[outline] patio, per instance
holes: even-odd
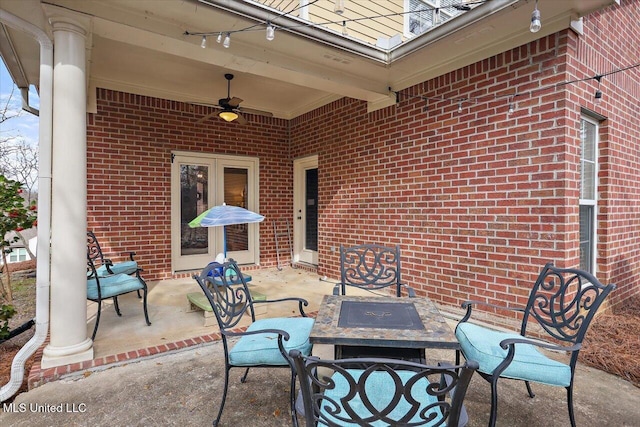
[[[63,405],[63,413],[49,413],[44,409],[27,417],[20,413],[5,413],[0,416],[4,424],[34,426],[55,424],[76,425],[92,425],[115,422],[120,425],[145,425],[150,423],[165,425],[210,425],[219,401],[218,391],[222,385],[223,364],[222,347],[216,336],[217,326],[204,327],[203,312],[188,312],[186,293],[200,291],[193,278],[149,282],[149,310],[152,326],[145,326],[140,300],[134,294],[124,297],[121,302],[122,317],[117,317],[110,306],[105,307],[95,343],[95,357],[91,363],[35,371],[30,381],[47,383],[17,397],[14,404]],[[289,426],[288,405],[288,373],[284,370],[253,369],[246,384],[240,384],[241,370],[232,370],[229,396],[221,425],[247,425],[247,419],[254,426]],[[631,426],[636,424],[639,390],[620,378],[579,364],[577,371],[575,403],[577,422],[580,426],[616,425]],[[567,425],[565,391],[561,388],[533,384],[537,397],[529,400],[523,384],[511,380],[500,383],[499,426],[534,425],[549,425],[549,414],[558,414],[555,425]],[[285,267],[281,272],[274,268],[246,271],[252,276],[251,287],[272,299],[287,295],[303,296],[309,300],[308,313],[315,313],[323,296],[332,292],[335,280],[322,280],[313,272]],[[489,385],[478,376],[474,376],[466,400],[471,426],[486,426],[489,412]],[[453,351],[430,351],[427,357],[430,361],[453,360]],[[87,330],[91,332],[96,304],[90,303]],[[285,316],[295,308],[284,305],[281,312],[269,311],[268,316]],[[452,328],[456,322],[455,315],[447,315]],[[616,396],[615,405],[601,396]]]
[[[220,399],[219,392],[223,382],[223,356],[220,341],[149,358],[110,369],[103,369],[97,372],[79,372],[61,381],[55,381],[18,396],[14,403],[27,405],[36,404],[43,409],[48,405],[64,408],[62,413],[43,410],[27,414],[15,412],[0,414],[2,425],[35,427],[53,425],[67,425],[88,426],[112,424],[121,425],[181,425],[210,426]],[[241,370],[232,370],[229,395],[221,422],[222,426],[280,427],[291,425],[288,410],[288,373],[281,369],[253,369],[244,385],[240,383]],[[620,378],[579,364],[577,370],[575,399],[577,424],[581,426],[637,426],[639,390]],[[527,426],[568,425],[564,389],[533,384],[537,397],[529,400],[523,383],[506,381],[500,384],[501,393],[498,426]],[[489,409],[489,385],[477,375],[473,377],[465,402],[470,418],[469,427],[486,426]],[[434,359],[447,358],[446,354],[432,353]]]

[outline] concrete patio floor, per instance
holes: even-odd
[[[95,360],[79,366],[56,368],[55,379],[16,397],[14,411],[0,413],[0,425],[24,426],[81,425],[210,425],[219,405],[224,369],[222,346],[216,339],[217,326],[204,326],[203,312],[188,312],[186,293],[200,291],[194,279],[186,278],[149,283],[149,312],[152,326],[145,326],[140,300],[133,294],[121,299],[122,318],[117,316],[112,307],[104,307],[95,343]],[[290,426],[288,411],[288,371],[284,369],[252,369],[245,384],[240,383],[241,370],[232,370],[230,390],[221,426]],[[615,376],[578,364],[576,378],[575,405],[578,426],[638,426],[640,418],[640,389]],[[528,398],[524,384],[514,381],[505,381],[500,384],[499,426],[569,426],[565,389],[534,384],[535,399]],[[288,267],[279,272],[276,268],[247,271],[252,277],[251,288],[273,299],[289,296],[302,296],[309,300],[308,313],[316,312],[323,296],[332,292],[334,280],[322,280],[313,272]],[[467,404],[471,427],[487,425],[489,416],[490,392],[488,383],[476,374],[468,391]],[[432,361],[454,361],[453,351],[430,351],[427,356]],[[268,317],[293,315],[297,306],[284,304],[280,310],[269,310]],[[94,319],[90,318],[87,329],[91,334]],[[457,319],[449,317],[448,321],[453,328]],[[95,314],[95,304],[89,304],[87,308]],[[41,377],[53,374],[41,371]],[[52,411],[62,408],[63,414]]]
[[[222,346],[219,341],[144,359],[121,366],[94,372],[80,372],[63,380],[51,382],[18,396],[14,402],[13,412],[0,414],[0,425],[33,427],[58,425],[75,426],[118,425],[125,426],[170,425],[210,426],[220,403],[224,369]],[[288,410],[289,374],[286,369],[257,369],[251,369],[246,383],[240,383],[241,369],[231,369],[230,389],[220,426],[278,427],[291,425]],[[580,365],[576,374],[575,406],[577,426],[637,426],[640,419],[640,390],[617,377]],[[534,384],[535,398],[528,398],[524,384],[516,381],[504,381],[499,386],[500,396],[498,426],[569,426],[565,389]],[[472,380],[465,402],[470,418],[469,427],[486,426],[488,421],[490,392],[488,383],[476,375]],[[448,358],[450,354],[430,353],[434,359]],[[64,412],[45,412],[46,408],[60,408]],[[26,412],[14,412],[23,407]]]

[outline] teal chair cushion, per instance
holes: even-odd
[[[111,297],[137,290],[143,289],[143,284],[135,276],[131,276],[124,274],[117,274],[115,275],[110,275],[99,279],[102,299]],[[97,300],[98,296],[97,283],[96,279],[87,279],[87,299]]]
[[[110,267],[114,275],[115,274],[132,274],[136,272],[138,268],[138,265],[136,261],[126,261],[117,263]],[[110,275],[105,265],[103,265],[96,269],[98,277],[104,277]]]
[[[243,336],[229,352],[229,361],[231,365],[238,366],[272,365],[277,366],[287,365],[288,363],[279,350],[277,340],[277,333],[266,333]],[[254,331],[266,329],[273,329],[284,330],[290,334],[290,339],[283,342],[287,355],[290,350],[297,349],[304,355],[309,355],[313,346],[308,339],[314,323],[314,318],[296,317],[294,318],[270,318],[257,320],[248,327],[246,331]]]
[[[516,344],[515,357],[506,370],[502,372],[501,377],[504,377],[566,387],[570,385],[571,377],[571,370],[569,365],[558,362],[542,354],[535,346],[527,344]],[[488,374],[492,374],[496,367],[503,361],[507,354],[507,350],[502,349],[499,344],[503,340],[509,338],[523,338],[519,334],[499,332],[470,323],[465,322],[458,325],[455,333],[464,355],[467,360],[476,360],[479,364],[479,371]]]
[[[324,395],[327,399],[322,402],[320,409],[321,414],[320,419],[328,419],[341,426],[355,426],[359,424],[344,421],[344,419],[352,419],[345,407],[352,409],[359,417],[367,419],[372,414],[362,402],[362,396],[358,394],[343,400],[349,393],[350,388],[348,380],[341,373],[337,372],[331,375],[336,387],[325,390]],[[403,395],[397,404],[392,401],[398,396],[393,380],[389,373],[384,371],[378,371],[372,373],[365,383],[365,393],[370,402],[379,412],[383,412],[390,407],[397,406],[386,416],[395,421],[400,421],[404,415],[409,413],[412,406]],[[411,389],[411,398],[415,400],[415,404],[419,409],[414,413],[418,414],[430,405],[437,402],[437,398],[426,393],[429,383],[426,379],[420,378]],[[440,425],[443,415],[437,408],[429,408],[424,417],[434,415],[434,420],[425,426]],[[403,384],[417,373],[409,371],[395,371]],[[355,369],[346,370],[357,382],[364,371]],[[410,425],[424,419],[416,415],[410,420],[404,420],[403,425]],[[380,421],[375,421],[367,424],[371,426],[387,426],[390,424]]]

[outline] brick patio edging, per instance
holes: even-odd
[[[136,361],[154,357],[170,352],[177,351],[210,343],[221,340],[221,334],[218,332],[212,334],[208,334],[196,337],[164,344],[112,355],[104,356],[96,359],[65,365],[42,369],[41,364],[44,348],[48,343],[48,339],[37,351],[34,355],[35,359],[29,373],[27,382],[28,390],[31,390],[47,383],[65,378],[71,376],[78,376],[80,372],[92,372],[107,369]],[[241,332],[247,329],[246,327],[234,329],[233,332]],[[317,312],[307,313],[307,317],[315,317]]]

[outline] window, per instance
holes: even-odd
[[[461,13],[461,11],[451,6],[460,4],[460,0],[405,0],[404,5],[404,10],[412,13],[405,13],[404,19],[405,36],[410,37],[419,35]]]
[[[20,262],[25,261],[28,259],[27,252],[25,248],[14,248],[10,254],[9,253],[7,262],[10,263]]]
[[[596,235],[597,182],[597,176],[598,166],[597,162],[598,132],[598,123],[584,115],[581,120],[581,129],[580,133],[581,143],[580,177],[581,181],[580,192],[580,207],[579,211],[580,233],[580,268],[595,275]]]

